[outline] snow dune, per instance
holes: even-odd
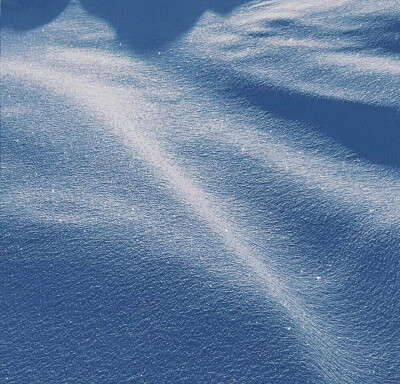
[[[122,263],[124,272],[112,279],[113,287],[135,278],[133,257],[164,265],[170,257],[189,276],[193,268],[220,287],[218,296],[235,289],[241,294],[238,303],[257,297],[251,311],[274,325],[262,334],[261,342],[238,337],[237,355],[223,352],[234,341],[215,332],[214,343],[200,341],[209,330],[196,316],[185,313],[190,322],[199,322],[200,345],[209,355],[194,357],[195,365],[169,371],[162,364],[191,361],[190,354],[173,359],[168,348],[158,350],[159,366],[142,362],[132,369],[115,357],[122,367],[120,375],[110,367],[107,371],[118,382],[133,377],[144,382],[285,382],[366,383],[396,383],[399,379],[399,274],[400,162],[399,31],[400,9],[396,1],[372,2],[351,1],[309,2],[294,1],[200,2],[191,8],[176,0],[166,14],[155,0],[149,3],[117,1],[112,8],[106,1],[62,2],[52,16],[62,14],[46,25],[42,16],[30,21],[40,28],[21,32],[21,11],[10,11],[2,48],[3,104],[3,140],[2,175],[7,182],[2,189],[3,221],[5,225],[6,257],[10,264],[20,257],[28,263],[48,257],[76,262],[76,254],[81,255],[80,263],[89,263],[96,253],[97,240],[81,240],[89,230],[123,254],[102,253],[100,270]],[[48,240],[19,252],[17,231],[23,221],[33,227],[30,237],[61,227],[66,234],[68,247],[55,234],[47,254]],[[61,379],[65,370],[57,355],[50,358],[44,353],[35,369],[37,383],[44,374],[40,368],[52,363]],[[20,382],[31,366],[12,368],[13,355],[9,347],[5,369]],[[275,337],[279,344],[266,359],[252,356],[252,347],[262,355]],[[189,300],[190,305],[210,306],[209,292],[196,289],[204,304]],[[98,340],[108,333],[90,315]],[[107,360],[108,348],[98,350],[96,366]],[[86,366],[92,381],[110,381]],[[173,295],[168,295],[168,312],[180,307]],[[242,310],[243,321],[229,331],[241,333],[247,314]],[[193,340],[180,340],[182,351],[190,350]],[[128,306],[120,316],[136,316],[135,308]],[[49,327],[66,329],[50,317],[46,320]],[[127,355],[137,356],[136,343],[126,349]],[[69,374],[71,382],[79,382],[79,370]],[[167,330],[175,325],[167,322],[161,333],[169,340]],[[151,340],[143,354],[158,346]],[[16,331],[25,324],[6,324]],[[224,363],[214,366],[211,361],[219,357]],[[154,296],[165,294],[155,289]],[[133,342],[132,334],[123,332]]]

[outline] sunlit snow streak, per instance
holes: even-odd
[[[131,105],[126,99],[127,93],[125,88],[92,81],[83,77],[53,70],[53,69],[17,61],[3,62],[5,75],[33,82],[73,101],[81,108],[103,122],[121,136],[128,146],[143,158],[162,180],[167,181],[171,188],[172,194],[185,203],[191,211],[201,218],[217,235],[243,266],[250,270],[265,289],[265,293],[276,302],[293,321],[298,324],[303,340],[313,351],[313,355],[328,380],[339,383],[352,382],[352,378],[364,374],[357,371],[361,352],[365,353],[368,347],[364,345],[360,351],[344,347],[335,334],[335,329],[304,303],[300,295],[293,290],[289,280],[284,278],[285,273],[274,265],[273,249],[259,249],[248,244],[249,233],[236,222],[235,218],[228,214],[230,210],[228,204],[223,204],[214,196],[206,192],[199,182],[190,177],[169,152],[164,149],[162,144],[150,130],[144,129],[139,122],[131,118],[135,107],[140,115],[140,108],[150,108],[140,103],[145,103],[138,94],[139,103]],[[245,140],[253,156],[263,159],[261,147],[257,153],[256,136],[251,136],[249,132],[241,138],[237,129],[232,136],[224,135],[231,144],[239,139],[242,145]],[[296,168],[296,156],[285,156],[285,169]],[[269,149],[270,157],[282,167],[278,154],[284,147],[277,149]],[[307,180],[306,169],[303,174]]]
[[[142,79],[134,77],[133,81],[146,89],[146,93],[159,96],[164,100],[176,97],[183,85],[190,90],[190,96],[183,105],[190,115],[198,112],[198,104],[203,103],[201,115],[187,123],[178,122],[179,125],[185,124],[185,131],[179,134],[189,136],[212,137],[255,159],[268,169],[274,168],[283,176],[302,184],[304,190],[316,191],[337,204],[345,204],[365,214],[369,221],[374,219],[374,224],[385,227],[397,226],[400,219],[400,206],[398,202],[400,195],[400,184],[397,173],[366,164],[360,164],[336,159],[320,151],[314,153],[306,148],[299,148],[299,143],[310,140],[325,148],[333,145],[329,141],[302,131],[301,127],[295,125],[290,132],[291,137],[290,142],[282,134],[290,122],[272,117],[260,121],[250,121],[247,115],[255,113],[251,111],[244,117],[243,110],[236,114],[235,107],[229,109],[229,114],[225,113],[227,106],[225,100],[220,100],[209,91],[206,97],[198,89],[192,88],[188,81],[182,84],[176,76],[166,80],[168,87],[163,87],[161,94],[156,85],[163,81],[162,76],[154,74],[162,72],[162,68],[152,67],[139,61],[133,62],[125,58],[111,55],[104,56],[95,51],[81,51],[62,49],[45,57],[49,62],[53,61],[55,65],[67,65],[71,63],[91,78],[90,65],[101,65],[103,71],[111,73],[117,69],[132,73],[139,71],[145,74]],[[171,122],[163,125],[163,134],[169,134],[173,139],[177,138],[175,124]],[[338,147],[335,151],[345,158],[350,154]],[[135,114],[144,118],[143,105]],[[128,90],[133,97],[142,97],[132,89]],[[258,128],[261,124],[267,126],[267,131],[263,132]],[[209,111],[215,111],[217,118],[210,116]],[[277,127],[281,131],[280,135],[271,129]],[[152,84],[146,79],[146,75],[152,77]],[[159,106],[161,114],[169,114]],[[152,112],[153,107],[148,105],[148,111]],[[295,139],[297,147],[292,144]],[[368,172],[368,178],[364,177]]]
[[[115,89],[99,84],[94,84],[83,79],[63,73],[59,73],[50,69],[45,70],[15,62],[9,62],[7,66],[7,74],[19,77],[26,76],[46,86],[73,98],[81,107],[86,109],[115,129],[116,133],[123,135],[124,140],[140,155],[144,157],[152,168],[156,170],[160,177],[168,181],[175,192],[215,231],[222,237],[227,246],[235,251],[238,256],[266,281],[271,293],[286,307],[290,306],[283,297],[288,295],[283,293],[284,289],[268,268],[254,257],[251,252],[245,244],[244,237],[235,226],[231,218],[219,208],[219,203],[211,196],[207,195],[197,183],[189,178],[185,173],[163,149],[154,137],[149,133],[144,133],[126,114],[123,99],[115,93]]]
[[[172,47],[169,60],[138,60],[123,54],[118,56],[98,50],[52,46],[28,61],[23,58],[1,60],[3,75],[13,80],[38,85],[62,99],[67,100],[111,130],[125,142],[127,150],[139,156],[155,174],[157,179],[168,186],[170,195],[186,207],[188,216],[199,218],[219,239],[241,268],[252,273],[243,279],[252,279],[263,294],[276,303],[297,328],[300,341],[309,348],[313,364],[320,370],[327,383],[372,382],[370,372],[385,358],[375,351],[379,339],[368,340],[367,334],[352,334],[353,340],[346,339],[347,317],[328,312],[336,299],[335,295],[308,300],[307,294],[318,296],[311,285],[290,274],[290,255],[282,262],[276,258],[287,250],[273,238],[278,229],[271,225],[271,236],[249,227],[233,213],[236,207],[213,194],[213,180],[201,177],[203,169],[185,164],[185,158],[177,155],[167,141],[190,140],[193,136],[224,144],[232,150],[246,156],[269,172],[275,172],[283,182],[298,186],[303,200],[315,196],[331,207],[330,214],[344,210],[360,228],[355,231],[358,237],[350,247],[363,242],[368,243],[375,233],[386,231],[397,237],[400,214],[400,184],[398,172],[362,161],[350,161],[351,154],[325,137],[313,135],[299,123],[271,114],[263,114],[248,105],[244,106],[212,89],[198,87],[192,76],[192,67],[207,62],[208,70],[216,72],[223,68],[228,77],[244,83],[266,84],[316,96],[399,108],[398,88],[399,60],[396,55],[385,55],[378,51],[360,51],[360,44],[344,34],[354,27],[360,33],[362,26],[361,17],[377,12],[377,6],[357,1],[307,2],[295,0],[283,1],[251,2],[225,18],[207,12],[195,28]],[[102,204],[103,213],[129,222],[143,221],[156,232],[158,224],[155,210],[133,215],[127,203],[109,196],[98,196],[82,188],[79,194],[90,196],[85,212],[72,212],[54,217],[71,223],[88,220],[96,205]],[[14,189],[6,196],[10,205],[25,192],[25,204],[41,199],[34,190],[27,188],[13,198]],[[383,13],[399,14],[397,2],[385,1]],[[321,283],[330,278],[316,273],[313,281]],[[165,101],[175,100],[178,93],[183,101],[178,106]],[[31,210],[41,219],[45,216],[40,208]],[[340,277],[334,276],[330,285],[341,284]],[[311,141],[317,144],[316,148],[301,144]],[[64,192],[66,200],[76,192]],[[69,31],[69,23],[65,23],[65,31]]]

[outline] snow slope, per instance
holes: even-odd
[[[220,0],[184,1],[72,0],[2,2],[1,211],[2,245],[0,313],[2,355],[0,377],[4,382],[189,383],[398,383],[400,379],[400,223],[400,7],[397,1],[230,1]]]

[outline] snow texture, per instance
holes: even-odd
[[[2,93],[1,112],[0,383],[254,383],[399,384],[400,378],[400,5],[397,0],[263,1],[226,0],[1,0],[1,61]]]

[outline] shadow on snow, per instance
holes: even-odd
[[[160,49],[166,44],[190,30],[204,12],[211,10],[223,14],[230,12],[236,7],[249,1],[247,0],[198,0],[194,1],[180,0],[171,0],[167,1],[159,0],[80,0],[81,5],[90,13],[95,16],[103,19],[115,29],[119,39],[136,51],[149,52]],[[41,26],[55,19],[64,9],[71,0],[4,0],[2,22],[3,26],[18,30],[27,30]]]

